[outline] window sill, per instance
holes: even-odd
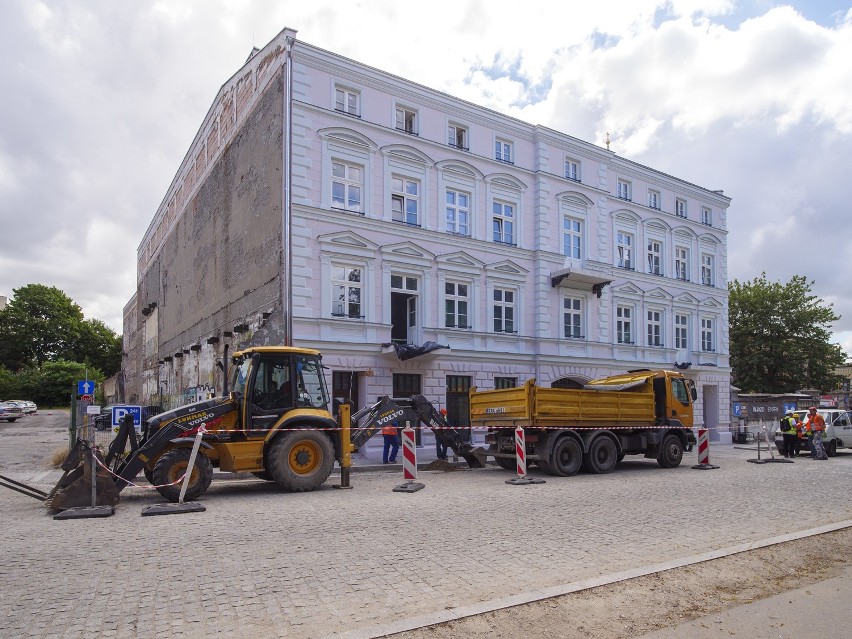
[[[496,244],[499,244],[504,246],[517,247],[517,244],[513,242],[498,240],[497,241],[496,239],[492,241]]]
[[[469,240],[472,236],[468,234],[452,231],[447,230],[446,233],[457,237],[468,238]]]
[[[411,227],[420,228],[422,228],[420,224],[416,223],[413,223],[401,220],[393,220],[393,222],[399,224]]]
[[[333,206],[332,205],[331,210],[344,212],[356,214],[361,216],[365,216],[365,213],[360,211],[351,210],[346,208]]]
[[[563,337],[565,338],[564,339],[570,340],[574,340],[581,341],[579,340],[584,340],[587,338],[584,336],[571,336],[567,335]]]
[[[496,161],[506,164],[510,165],[514,165],[514,162],[510,160],[498,158],[495,158]]]
[[[618,268],[622,270],[633,271],[637,270],[635,268],[628,266],[617,265],[617,269]]]
[[[339,314],[331,313],[332,318],[343,319],[364,320],[365,316],[358,315],[360,316],[343,314]]]
[[[448,143],[448,146],[455,149],[467,152],[469,151],[469,147],[462,146],[451,143]]]
[[[563,176],[566,177],[564,178],[577,183],[581,183],[581,179],[579,178],[568,176]]]
[[[417,132],[411,131],[404,129],[399,128],[395,128],[396,131],[402,132],[412,136],[419,137],[419,135]]]
[[[356,113],[350,113],[346,111],[339,109],[334,108],[336,109],[333,110],[337,113],[352,117],[359,119],[361,119],[361,115]]]
[[[517,335],[518,333],[517,331],[507,330],[495,330],[494,333],[497,334],[504,334]]]

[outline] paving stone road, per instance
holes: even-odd
[[[689,453],[680,468],[665,471],[652,461],[628,458],[610,475],[546,476],[544,485],[507,486],[508,472],[494,468],[418,474],[426,489],[412,494],[391,492],[402,481],[399,473],[353,472],[353,490],[334,490],[334,475],[319,492],[288,495],[259,480],[215,481],[202,500],[207,512],[142,518],[142,507],[162,501],[156,493],[140,488],[125,489],[114,517],[56,522],[40,502],[0,488],[0,530],[4,531],[0,586],[5,612],[0,621],[0,637],[66,638],[103,637],[125,638],[278,637],[379,636],[391,623],[656,564],[852,519],[852,500],[847,499],[852,453],[842,453],[825,463],[801,458],[792,464],[752,464],[756,451],[716,445],[710,455],[719,470],[693,470],[697,453]],[[25,425],[0,425],[0,473],[47,486],[55,476],[36,463],[30,468],[12,461],[25,438],[66,440],[63,431],[33,418]],[[819,508],[811,499],[816,492],[821,496]],[[791,484],[802,488],[791,495]]]

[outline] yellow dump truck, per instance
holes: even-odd
[[[695,384],[676,371],[642,369],[588,382],[583,388],[572,389],[537,387],[535,378],[518,388],[479,391],[475,387],[470,390],[471,427],[487,428],[488,453],[503,468],[515,470],[515,428],[524,428],[528,464],[535,463],[547,474],[565,476],[575,475],[582,467],[593,473],[608,473],[627,455],[641,455],[656,460],[663,468],[673,468],[681,463],[684,451],[690,451],[696,442],[693,430],[693,403],[696,398]]]

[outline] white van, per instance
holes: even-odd
[[[828,409],[818,408],[817,413],[823,417],[826,425],[826,431],[823,438],[823,444],[828,457],[835,456],[838,448],[852,448],[852,416],[848,411],[837,409]],[[779,453],[783,453],[783,435],[780,431],[780,423],[776,426],[775,437],[775,443]],[[801,420],[804,426],[808,420],[808,410],[796,410],[793,415],[797,420]],[[808,454],[806,442],[802,453]]]

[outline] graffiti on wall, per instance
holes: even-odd
[[[182,390],[182,402],[184,405],[213,398],[215,397],[215,388],[209,385],[198,385],[200,386],[189,387]]]

